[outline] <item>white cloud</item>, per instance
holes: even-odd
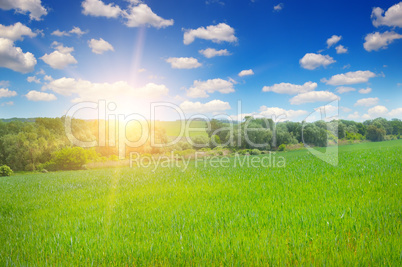
[[[373,72],[369,71],[357,71],[353,72],[349,72],[342,74],[338,74],[333,76],[328,80],[324,78],[320,81],[324,82],[329,85],[333,85],[337,86],[338,85],[355,84],[368,82],[369,79],[374,77],[376,76]]]
[[[365,117],[368,115],[369,118],[374,118],[384,116],[386,116],[388,112],[388,109],[384,106],[383,106],[378,105],[374,107],[369,109],[368,112],[368,114],[365,114],[366,116],[362,115]]]
[[[237,40],[234,34],[235,30],[225,23],[221,23],[217,25],[211,25],[206,27],[200,27],[197,29],[186,30],[184,34],[184,38],[183,43],[186,45],[191,44],[197,38],[208,40],[210,40],[216,43],[219,43],[224,41],[229,42],[236,42]]]
[[[402,108],[397,108],[390,111],[384,106],[378,105],[374,107],[369,109],[367,113],[362,116],[362,119],[366,119],[364,120],[370,119],[374,119],[380,117],[397,118],[401,119],[402,117]]]
[[[53,94],[51,94],[43,92],[35,91],[36,90],[31,90],[25,95],[28,100],[33,101],[52,101],[57,100],[57,97]]]
[[[349,50],[342,45],[338,45],[335,49],[336,49],[337,54],[341,54],[349,52],[347,51]]]
[[[184,101],[184,102],[180,104],[180,108],[186,113],[197,113],[201,114],[206,113],[212,113],[223,112],[227,110],[231,109],[230,105],[228,102],[224,102],[220,100],[212,100],[212,101],[205,103],[198,102]]]
[[[42,6],[41,1],[42,0],[1,0],[0,3],[0,8],[4,10],[9,10],[14,9],[19,13],[26,14],[24,13],[30,12],[29,16],[31,20],[37,20],[37,21],[41,20],[41,17],[47,15],[47,10]]]
[[[307,111],[303,110],[286,110],[282,108],[276,107],[271,107],[261,106],[260,109],[260,113],[257,115],[260,115],[266,118],[273,118],[273,119],[277,118],[281,120],[282,121],[291,120],[300,120],[304,118],[308,113]]]
[[[33,54],[29,52],[23,53],[22,49],[18,47],[15,47],[13,41],[4,38],[0,38],[0,67],[8,68],[18,72],[25,73],[32,72],[37,62]]]
[[[243,70],[237,75],[240,77],[248,76],[253,75],[254,75],[254,73],[252,69],[248,69],[250,70]]]
[[[298,105],[307,103],[322,102],[329,102],[335,100],[340,99],[339,97],[331,92],[325,91],[309,91],[311,92],[302,93],[297,95],[290,99],[290,103],[293,105]]]
[[[355,111],[354,113],[348,115],[347,118],[349,120],[358,120],[360,117],[359,112]]]
[[[230,52],[229,53],[227,49],[217,50],[212,48],[208,48],[204,50],[199,50],[199,53],[203,55],[208,58],[211,58],[217,56],[227,56],[231,55]]]
[[[167,20],[162,18],[154,13],[148,5],[142,3],[138,4],[137,1],[134,1],[127,11],[123,11],[123,17],[127,19],[126,26],[131,27],[138,27],[144,25],[148,25],[152,26],[156,28],[163,28],[174,25],[174,20],[172,19]]]
[[[99,17],[116,18],[120,16],[122,12],[122,11],[119,6],[111,3],[107,5],[100,0],[86,0],[82,2],[83,11],[81,12],[85,15],[89,15]]]
[[[7,26],[5,26],[0,24],[0,38],[5,38],[14,41],[19,40],[23,40],[23,36],[27,36],[32,38],[37,36],[37,34],[33,32],[30,28],[24,25],[19,22],[18,22],[13,25]]]
[[[92,39],[89,41],[88,42],[89,47],[91,48],[93,53],[98,54],[102,54],[105,52],[110,51],[114,51],[114,49],[112,45],[106,41],[101,38],[99,40],[93,39]]]
[[[163,28],[174,25],[174,19],[164,19],[153,12],[149,6],[145,4],[138,0],[126,0],[130,3],[126,10],[122,10],[119,6],[113,3],[106,5],[103,1],[99,0],[85,0],[82,4],[83,10],[83,14],[88,15],[102,17],[112,18],[116,18],[121,17],[125,19],[125,25],[128,27],[139,27],[145,25],[152,26],[156,28]]]
[[[388,115],[393,118],[401,118],[402,116],[402,108],[396,108],[398,109],[394,109],[390,111]]]
[[[356,106],[363,106],[367,107],[376,105],[377,103],[378,105],[379,99],[377,97],[375,98],[366,98],[360,99],[353,105]]]
[[[356,91],[356,89],[351,87],[339,86],[341,87],[337,87],[337,89],[336,87],[337,93],[341,94],[353,91]]]
[[[0,88],[0,98],[8,97],[12,97],[17,95],[18,94],[14,91],[10,91],[9,89]]]
[[[202,64],[198,62],[199,61],[195,58],[191,57],[178,57],[180,58],[175,57],[171,57],[171,58],[166,59],[166,62],[171,64],[171,67],[175,69],[193,69],[202,66]]]
[[[342,36],[332,35],[334,36],[332,36],[328,39],[327,39],[326,43],[327,41],[327,48],[329,48],[333,45],[339,42],[342,38]]]
[[[3,81],[0,81],[0,87],[8,87],[10,84],[10,82],[5,80],[1,80]]]
[[[353,110],[352,109],[345,107],[340,107],[343,112],[345,113],[349,113]]]
[[[65,31],[61,31],[58,29],[54,31],[50,34],[52,35],[60,37],[65,36],[70,36],[68,35],[70,34]]]
[[[309,70],[313,70],[321,66],[325,67],[336,62],[333,58],[328,55],[324,55],[312,53],[307,53],[299,62],[301,66],[302,67]]]
[[[45,81],[52,81],[53,79],[51,76],[47,75],[45,75],[44,78]]]
[[[51,33],[51,35],[54,35],[59,37],[66,36],[70,36],[70,34],[75,34],[79,37],[81,37],[83,35],[88,33],[88,31],[82,31],[79,27],[75,27],[74,25],[73,29],[68,32],[64,31],[62,31],[58,30],[58,29]]]
[[[54,42],[51,47],[55,47],[56,51],[55,51],[50,54],[46,54],[39,59],[41,59],[47,64],[51,66],[52,68],[57,69],[63,69],[67,67],[68,65],[72,64],[76,64],[78,63],[76,59],[70,53],[74,51],[74,48],[70,47],[64,47],[63,44],[57,43],[59,42]]]
[[[75,34],[80,37],[81,36],[89,32],[87,31],[82,31],[79,27],[75,27],[75,25],[71,31],[70,29],[70,33]]]
[[[31,76],[27,78],[27,81],[31,83],[34,82],[35,83],[39,83],[37,84],[41,83],[40,80],[41,79],[39,79],[35,76]]]
[[[358,91],[360,94],[367,94],[371,92],[373,90],[370,88],[363,89],[363,88]]]
[[[43,86],[43,90],[51,90],[56,93],[66,96],[77,96],[74,102],[86,100],[111,99],[121,98],[123,99],[136,98],[156,98],[168,95],[169,89],[164,85],[160,85],[152,83],[149,83],[142,87],[138,88],[134,88],[124,81],[120,81],[113,83],[94,83],[84,80],[64,77],[59,79],[50,81],[47,85]]]
[[[391,6],[385,13],[383,17],[384,10],[383,9],[379,7],[373,8],[373,10],[371,16],[373,25],[376,27],[383,25],[392,27],[399,26],[397,27],[402,27],[402,2],[398,2],[400,3]]]
[[[284,4],[282,3],[280,3],[278,4],[273,7],[274,11],[279,11],[283,9],[284,8]]]
[[[7,101],[9,102],[5,102],[0,105],[2,106],[13,106],[14,104],[14,102],[12,101]]]
[[[317,87],[317,83],[314,83],[310,81],[303,84],[304,85],[299,85],[288,83],[283,83],[275,84],[272,86],[264,86],[262,90],[264,92],[273,92],[281,94],[291,94],[289,95],[303,93],[315,90]]]
[[[226,94],[235,92],[232,82],[218,78],[219,79],[210,79],[206,81],[194,81],[193,86],[187,90],[187,96],[191,98],[205,98],[210,96],[207,93],[221,92],[219,93]]]
[[[365,38],[365,42],[363,45],[366,51],[370,52],[371,51],[377,51],[381,49],[387,49],[387,46],[397,39],[402,39],[402,35],[396,33],[392,31],[391,32],[387,31],[383,33],[376,32],[374,33],[367,34]]]

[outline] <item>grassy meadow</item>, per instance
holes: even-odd
[[[0,178],[0,266],[75,265],[133,266],[140,265],[226,265],[244,266],[255,265],[356,265],[371,266],[384,265],[397,266],[402,264],[402,140],[341,146],[339,153],[339,165],[335,167],[319,160],[306,151],[294,151],[275,154],[286,159],[286,167],[257,168],[247,167],[214,168],[200,165],[196,169],[194,161],[185,171],[179,167],[157,169],[153,172],[148,168],[125,168],[47,173],[23,174]]]

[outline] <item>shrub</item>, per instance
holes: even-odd
[[[35,171],[35,165],[31,163],[27,164],[25,167],[25,171]]]
[[[385,138],[386,132],[383,128],[375,126],[376,125],[370,125],[367,130],[367,139],[371,140],[372,141],[383,141]]]
[[[257,149],[252,149],[250,153],[252,155],[260,155],[261,153],[261,151]]]
[[[13,172],[11,168],[6,165],[2,165],[4,166],[0,166],[0,176],[11,176]]]
[[[49,171],[57,171],[58,169],[56,163],[53,161],[49,161],[42,164],[40,164],[37,166],[37,170],[40,171],[45,172],[42,170]]]
[[[278,151],[285,151],[286,147],[286,145],[285,144],[281,144],[278,148]]]
[[[54,161],[57,166],[58,169],[65,170],[77,170],[82,168],[82,166],[86,164],[88,160],[88,158],[86,150],[81,147],[72,147],[68,148],[65,148],[59,151],[54,154]]]

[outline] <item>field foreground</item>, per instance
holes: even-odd
[[[340,147],[338,167],[334,167],[321,161],[304,150],[277,154],[286,158],[286,168],[259,168],[245,167],[229,168],[195,167],[193,162],[184,173],[181,168],[159,168],[153,172],[148,168],[129,168],[17,175],[0,179],[0,265],[216,265],[282,265],[286,264],[321,265],[388,265],[397,266],[402,263],[402,189],[402,140],[360,144]]]

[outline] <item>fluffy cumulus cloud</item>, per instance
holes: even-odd
[[[47,64],[51,66],[52,68],[57,69],[63,69],[67,67],[68,65],[72,64],[76,64],[78,63],[76,59],[71,54],[74,50],[74,48],[70,47],[65,47],[61,44],[55,41],[52,45],[56,50],[50,54],[46,54],[39,59],[41,59]]]
[[[326,43],[327,41],[327,48],[329,48],[339,42],[342,38],[342,36],[332,35],[334,36],[332,36],[328,39],[327,39]]]
[[[208,49],[200,50],[199,49],[199,53],[203,55],[208,58],[212,58],[216,56],[227,56],[231,55],[229,51],[226,49],[217,50],[212,48],[206,48]]]
[[[29,13],[29,16],[31,20],[41,20],[41,17],[47,15],[47,10],[42,5],[41,0],[1,0],[0,3],[0,8],[4,10],[9,10],[13,9],[20,13],[24,14]]]
[[[363,45],[366,51],[370,52],[371,51],[377,51],[381,49],[387,49],[388,45],[392,43],[394,40],[398,39],[402,39],[402,35],[394,32],[394,31],[388,32],[390,31],[385,31],[387,32],[381,33],[377,32],[368,34],[366,35],[364,44]]]
[[[28,79],[26,80],[30,83],[31,83],[33,82],[38,84],[41,83],[40,79],[35,76],[30,76],[26,78]]]
[[[71,35],[69,33],[65,31],[61,31],[58,29],[54,31],[50,34],[52,35],[60,37],[65,36],[67,36]]]
[[[250,75],[254,75],[254,73],[252,69],[247,69],[249,70],[242,70],[238,75],[239,77],[250,76]]]
[[[225,23],[221,23],[217,25],[211,25],[206,27],[200,27],[196,29],[186,30],[184,34],[184,38],[183,43],[187,45],[191,44],[197,38],[201,39],[210,40],[216,43],[219,43],[224,41],[229,42],[237,42],[237,37],[233,34],[235,34],[235,30]]]
[[[114,49],[112,45],[103,39],[101,37],[99,40],[93,39],[92,39],[89,41],[88,42],[89,47],[91,48],[93,53],[98,54],[102,54],[105,52],[110,51],[114,51]]]
[[[79,27],[75,27],[75,25],[69,32],[63,31],[58,30],[58,29],[51,33],[51,35],[57,36],[59,37],[66,36],[70,36],[70,34],[74,34],[80,37],[83,35],[88,33],[88,31],[82,31]]]
[[[371,92],[373,90],[371,88],[367,88],[365,89],[363,88],[358,91],[360,94],[367,94]]]
[[[226,111],[231,109],[230,105],[228,102],[224,102],[220,100],[212,100],[212,101],[205,103],[198,102],[184,101],[184,102],[180,104],[180,108],[182,109],[184,113],[196,113],[200,114],[209,113],[218,113]]]
[[[331,56],[312,53],[307,53],[299,62],[301,66],[302,67],[309,70],[313,70],[321,66],[325,67],[336,62]]]
[[[0,24],[0,38],[3,38],[8,39],[14,41],[19,40],[23,40],[23,36],[27,36],[32,38],[37,36],[37,34],[33,32],[30,28],[24,25],[19,22],[18,22],[13,25],[7,26],[5,26]]]
[[[384,117],[388,116],[388,110],[385,106],[377,105],[377,106],[370,108],[367,113],[362,116],[363,119],[373,119],[379,117]]]
[[[284,4],[282,3],[280,3],[276,5],[273,7],[273,10],[277,12],[281,11],[284,7]]]
[[[340,99],[338,96],[331,92],[325,91],[310,91],[312,92],[308,92],[300,94],[299,94],[290,99],[290,103],[293,105],[299,105],[307,103],[322,102],[329,102],[331,101]]]
[[[216,79],[212,79],[205,81],[194,81],[193,86],[187,90],[187,96],[191,98],[206,98],[210,96],[207,93],[221,92],[219,93],[226,94],[235,92],[234,88],[233,87],[233,82],[218,78]]]
[[[107,5],[103,2],[100,0],[86,0],[82,2],[83,11],[81,12],[86,15],[94,16],[99,17],[116,18],[120,16],[122,12],[122,11],[119,6],[116,5],[111,3]]]
[[[364,114],[361,118],[365,120],[379,118],[377,117],[382,117],[395,118],[402,119],[402,108],[399,108],[393,109],[390,111],[384,106],[378,105],[369,109],[366,114]]]
[[[351,87],[339,86],[341,87],[337,87],[336,89],[337,93],[341,94],[353,91],[356,91],[356,89]]]
[[[373,106],[377,104],[378,104],[379,100],[377,97],[375,98],[365,98],[357,100],[357,102],[353,105],[356,106],[363,106],[368,107]]]
[[[104,99],[108,100],[115,99],[120,97],[125,99],[130,98],[156,98],[168,95],[169,89],[164,85],[160,85],[152,83],[149,83],[142,87],[138,88],[133,87],[124,81],[120,81],[113,83],[95,83],[85,80],[64,77],[56,80],[52,80],[41,89],[46,90],[50,90],[58,94],[66,96],[76,96],[74,102],[87,100],[92,101],[96,101],[100,99]]]
[[[342,45],[338,45],[335,49],[336,49],[337,54],[343,54],[348,52],[348,49],[346,48]]]
[[[303,84],[304,85],[299,85],[288,83],[283,83],[275,84],[271,86],[264,86],[262,90],[264,92],[273,92],[281,94],[290,94],[290,95],[303,93],[315,90],[317,87],[317,83],[315,83],[310,81]]]
[[[387,26],[396,27],[394,26],[401,27],[402,27],[402,2],[400,2],[390,7],[384,14],[384,10],[383,9],[379,7],[373,8],[373,10],[371,16],[373,25],[376,27],[383,25]]]
[[[15,47],[13,41],[5,38],[0,38],[0,67],[8,68],[15,71],[23,73],[27,73],[33,71],[37,61],[33,54],[29,52],[24,53],[21,48]]]
[[[358,120],[360,117],[359,112],[355,111],[354,113],[348,115],[347,118],[349,120]]]
[[[398,109],[394,109],[390,111],[388,115],[390,116],[388,117],[395,118],[402,118],[402,108],[396,108]]]
[[[31,90],[25,96],[28,100],[33,101],[52,101],[57,100],[57,97],[53,94]]]
[[[261,106],[259,115],[266,118],[271,118],[275,120],[280,119],[280,121],[284,121],[288,120],[295,121],[303,119],[308,113],[307,111],[303,110],[287,110],[277,107],[271,107]]]
[[[12,91],[6,88],[0,88],[0,98],[11,97],[15,96],[18,94],[14,91]]]
[[[125,25],[128,27],[138,27],[144,25],[152,26],[156,28],[164,28],[170,26],[174,24],[174,19],[164,19],[153,12],[151,8],[147,5],[138,0],[128,0],[129,4],[128,8],[124,10],[117,5],[112,3],[106,5],[103,1],[99,0],[85,0],[82,4],[83,10],[83,14],[88,15],[100,17],[115,18],[122,17],[125,21]]]
[[[150,7],[145,4],[141,3],[137,4],[136,1],[132,1],[132,3],[127,11],[123,11],[123,16],[126,20],[126,25],[129,27],[138,27],[142,25],[147,25],[152,26],[156,28],[163,28],[174,25],[174,19],[164,19],[153,12]]]
[[[336,85],[334,86],[341,85],[345,85],[363,83],[368,82],[369,79],[374,77],[376,76],[373,72],[369,71],[356,71],[354,72],[349,72],[342,74],[338,74],[333,76],[328,80],[324,78],[320,81],[324,82],[329,85]]]
[[[71,32],[69,33],[74,34],[80,37],[81,36],[87,33],[87,31],[82,31],[79,27],[75,27],[75,25],[72,30],[69,31]]]
[[[175,69],[193,69],[202,66],[202,64],[198,62],[199,61],[195,58],[191,57],[171,57],[167,59],[166,58],[166,62],[171,64],[171,67]]]

